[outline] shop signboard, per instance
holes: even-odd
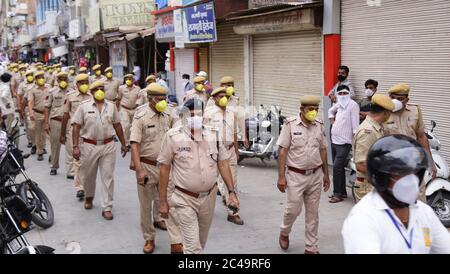
[[[155,10],[155,0],[100,0],[101,13],[103,24],[103,29],[108,29],[126,26],[131,26],[154,27],[154,16],[150,13]]]
[[[184,10],[186,21],[186,26],[188,33],[188,39],[190,43],[202,43],[213,42],[217,41],[216,26],[214,8],[214,2],[210,2],[208,3],[202,4],[191,7],[185,8]]]
[[[158,42],[174,42],[175,40],[174,19],[173,12],[168,12],[170,13],[165,13],[157,16],[156,18],[155,31],[156,38]]]

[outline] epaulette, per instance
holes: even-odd
[[[67,94],[67,96],[69,96],[73,94],[78,93],[78,91],[76,90],[71,90],[73,91],[69,91]]]
[[[315,122],[316,122],[323,125],[323,121],[319,119],[316,119]]]
[[[285,124],[287,124],[296,120],[298,118],[295,116],[291,116],[293,117],[289,117],[285,119]]]
[[[139,119],[143,117],[146,113],[146,106],[147,106],[145,103],[144,105],[137,107],[134,117],[134,119]]]
[[[182,130],[183,126],[179,126],[175,127],[169,130],[168,133],[169,136],[173,136],[178,134],[182,132]]]
[[[84,104],[90,102],[91,100],[92,99],[87,99],[83,101],[79,104]]]

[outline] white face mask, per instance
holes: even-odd
[[[187,120],[187,126],[191,129],[197,130],[202,128],[203,124],[203,117],[199,116],[196,116],[192,117],[188,117]]]
[[[366,97],[370,97],[374,95],[372,94],[376,93],[374,91],[370,89],[366,89],[365,91],[365,95]]]
[[[393,196],[398,200],[405,203],[410,204],[414,204],[417,200],[419,193],[419,178],[414,174],[410,174],[399,179],[394,185],[392,191]]]
[[[403,107],[404,107],[402,102],[396,99],[393,99],[392,101],[394,104],[394,108],[392,112],[397,112],[403,109]]]
[[[337,101],[341,106],[345,108],[349,102],[351,98],[350,99],[350,94],[346,94],[348,95],[338,95],[337,97]]]

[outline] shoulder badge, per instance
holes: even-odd
[[[91,100],[92,99],[87,99],[83,101],[82,100],[80,104],[84,104],[90,102]]]
[[[148,105],[141,105],[143,106],[139,106],[136,111],[134,117],[134,119],[139,119],[143,117],[146,113],[146,106]]]
[[[293,117],[289,117],[285,119],[285,124],[287,124],[296,120],[298,118],[295,116],[291,116]]]
[[[176,127],[175,127],[169,130],[168,133],[169,136],[173,136],[178,134],[182,132],[182,126],[178,126]]]

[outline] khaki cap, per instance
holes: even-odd
[[[72,65],[72,66],[67,67],[70,69],[75,69],[75,66]]]
[[[193,79],[193,83],[205,82],[203,81],[207,80],[205,78],[201,76],[198,76]]]
[[[156,80],[156,76],[154,75],[149,75],[145,80],[145,82],[147,82],[151,80]]]
[[[107,67],[104,72],[106,73],[107,72],[113,72],[113,68],[111,67]]]
[[[389,96],[382,94],[376,94],[372,96],[371,103],[379,106],[386,110],[391,111],[393,110],[395,105],[394,104]]]
[[[224,87],[220,87],[215,89],[211,92],[211,96],[213,96],[217,94],[222,92],[226,93],[226,88]]]
[[[24,64],[20,64],[19,66],[19,70],[26,69],[26,65]]]
[[[124,76],[124,80],[126,78],[134,78],[134,75],[132,74],[127,74]]]
[[[407,95],[409,94],[410,88],[408,84],[404,83],[400,83],[391,87],[388,92],[390,94]]]
[[[75,79],[76,82],[81,81],[89,80],[89,78],[88,74],[82,73],[78,75],[77,75]]]
[[[63,71],[62,71],[57,74],[57,78],[62,77],[67,77],[68,76],[67,72]]]
[[[164,87],[156,83],[151,83],[146,89],[147,95],[164,95],[164,97],[167,93],[167,89]]]
[[[95,81],[95,82],[91,84],[90,89],[91,90],[92,90],[99,87],[104,87],[105,85],[103,81],[99,80]]]
[[[34,77],[37,78],[39,76],[45,76],[45,73],[42,71],[38,71],[34,73]]]
[[[319,96],[313,95],[306,95],[301,97],[301,105],[319,105],[321,100]]]
[[[220,83],[221,84],[234,83],[234,81],[233,77],[229,76],[225,76],[221,78]]]
[[[18,64],[17,63],[13,63],[9,66],[12,68],[18,67]]]
[[[33,76],[34,75],[34,71],[32,70],[27,70],[25,74],[25,76],[32,75]]]
[[[36,66],[43,66],[43,63],[41,62],[39,62],[34,65]]]
[[[101,65],[99,64],[95,65],[94,65],[92,69],[93,70],[95,70],[93,71],[97,70],[101,69]]]
[[[87,72],[87,68],[85,67],[80,67],[79,69],[79,73],[83,73]]]

